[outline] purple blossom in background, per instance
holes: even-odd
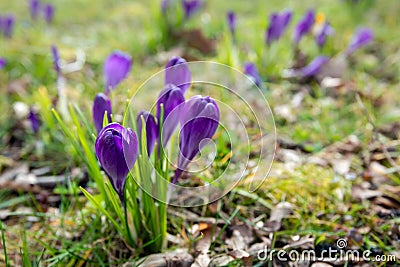
[[[235,37],[236,25],[236,15],[233,11],[229,11],[227,14],[227,18],[228,24],[229,29],[233,38]]]
[[[361,47],[366,45],[372,41],[374,37],[374,35],[371,29],[367,28],[360,28],[354,33],[346,51],[346,55],[349,55]]]
[[[187,63],[186,60],[180,57],[172,57],[167,63],[165,67],[165,85],[170,84],[172,84],[180,88],[181,88],[183,94],[185,94],[191,83],[191,73]]]
[[[333,34],[334,32],[333,28],[332,28],[328,22],[325,22],[322,26],[318,33],[317,33],[315,37],[317,45],[320,47],[322,47],[325,45],[327,37]]]
[[[312,60],[308,65],[298,70],[297,71],[298,75],[304,77],[308,77],[316,75],[320,71],[321,67],[329,61],[329,58],[325,56],[318,56]]]
[[[109,178],[113,187],[123,202],[124,196],[124,188],[127,176],[129,172],[133,167],[136,161],[138,152],[138,140],[136,134],[131,129],[127,129],[117,123],[111,123],[101,130],[96,140],[95,147],[96,155],[102,167]]]
[[[105,112],[107,112],[107,117],[109,124],[112,120],[111,121],[112,108],[111,103],[109,99],[105,94],[101,93],[100,93],[95,96],[95,97],[92,109],[92,115],[95,127],[98,133],[99,132],[100,132],[103,127],[103,124]]]
[[[200,0],[182,0],[182,5],[184,12],[185,19],[187,20],[193,16],[201,7],[202,4]]]
[[[296,45],[300,42],[301,38],[308,33],[309,33],[313,26],[315,21],[315,14],[313,10],[311,9],[306,12],[306,13],[296,26],[293,33],[293,40]]]
[[[170,83],[171,84],[167,84],[161,92],[157,101],[157,105],[156,116],[159,124],[162,120],[162,145],[166,146],[174,131],[179,122],[179,118],[181,110],[182,105],[181,104],[185,101],[182,90],[174,85]],[[163,109],[164,115],[161,119],[161,103],[163,105]]]
[[[257,69],[257,68],[254,63],[248,62],[244,64],[244,74],[245,74],[259,87],[263,86],[262,85],[262,81]]]
[[[52,45],[51,48],[51,49],[53,60],[54,69],[56,70],[58,76],[61,75],[60,58],[58,50],[56,46]]]
[[[35,20],[38,17],[40,9],[40,4],[39,0],[30,0],[29,7],[31,18]]]
[[[41,123],[41,122],[38,117],[36,113],[31,109],[28,115],[29,122],[30,120],[32,130],[35,134],[38,133]]]
[[[146,134],[147,148],[148,156],[150,156],[153,150],[155,143],[158,138],[158,133],[159,131],[158,126],[154,117],[152,114],[146,111],[141,111],[137,116],[137,128],[138,132],[139,140],[141,140],[142,132],[142,117],[143,117],[146,127]]]
[[[7,62],[6,61],[4,58],[0,58],[0,69],[4,68]]]
[[[132,61],[131,56],[123,52],[119,51],[114,51],[109,55],[105,61],[103,70],[105,82],[105,92],[107,96],[112,88],[113,90],[121,81],[127,77],[131,69],[132,65]]]
[[[285,10],[280,13],[272,13],[270,17],[269,27],[267,28],[266,37],[266,42],[268,45],[275,41],[279,40],[287,28],[291,20],[292,16],[292,12],[289,10]]]
[[[189,163],[200,151],[208,142],[206,142],[214,136],[219,124],[220,114],[218,106],[214,100],[208,96],[204,97],[198,95],[193,97],[187,101],[184,105],[181,118],[180,119],[181,126],[179,147],[180,151],[178,158],[178,167],[173,178],[172,183],[176,183],[179,177]]]
[[[45,21],[50,24],[51,23],[53,22],[55,9],[53,5],[51,4],[47,4],[43,6],[44,17]]]
[[[162,13],[165,13],[166,12],[169,5],[169,0],[161,0],[161,7]]]
[[[9,38],[12,36],[15,23],[15,17],[12,15],[8,15],[4,17],[3,16],[2,23],[2,28],[4,37]]]

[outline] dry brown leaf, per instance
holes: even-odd
[[[371,190],[362,186],[358,184],[355,185],[354,184],[351,190],[351,196],[353,199],[360,200],[369,199],[383,195],[382,192],[381,192],[377,190]]]
[[[274,232],[279,230],[281,226],[282,219],[287,217],[287,216],[291,214],[292,210],[292,206],[290,203],[286,202],[281,202],[277,204],[277,206],[271,211],[271,215],[266,225],[266,230],[269,231]]]

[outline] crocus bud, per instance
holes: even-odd
[[[201,1],[199,0],[182,0],[182,5],[184,12],[185,19],[187,20],[191,17],[201,8]]]
[[[179,117],[182,105],[181,105],[185,100],[181,89],[172,84],[167,84],[161,92],[157,101],[157,105],[156,116],[159,123],[162,121],[162,145],[166,146],[174,131],[179,122]],[[163,107],[163,113],[164,115],[161,119],[161,104]]]
[[[154,147],[155,142],[158,138],[158,126],[154,117],[152,114],[146,111],[141,111],[137,116],[137,128],[138,132],[139,140],[141,140],[142,132],[142,117],[144,121],[146,126],[146,132],[147,148],[148,156],[150,156]]]
[[[270,17],[269,27],[267,28],[266,37],[266,42],[269,46],[273,41],[275,41],[279,40],[287,28],[291,20],[292,16],[292,12],[289,10],[285,10],[280,13],[272,13]]]
[[[49,24],[53,22],[55,9],[53,5],[51,4],[47,4],[43,6],[44,17],[45,21]]]
[[[315,38],[316,42],[319,47],[323,47],[325,45],[327,37],[333,34],[334,33],[333,29],[328,22],[325,22],[321,27],[315,36]]]
[[[127,129],[117,123],[111,123],[101,130],[96,140],[95,147],[96,155],[102,167],[109,178],[113,187],[123,202],[124,195],[124,188],[127,176],[129,172],[135,164],[138,152],[138,142],[136,134],[131,129]]]
[[[186,102],[181,113],[182,115],[180,119],[181,127],[179,148],[180,146],[180,152],[178,158],[178,167],[173,178],[172,182],[176,183],[180,175],[185,169],[189,163],[200,151],[208,142],[207,141],[212,138],[218,128],[220,115],[219,109],[215,101],[208,96],[204,97],[198,95],[193,97]]]
[[[61,74],[60,59],[59,53],[57,47],[53,45],[52,44],[51,49],[53,60],[54,69],[56,70],[58,77]]]
[[[92,110],[92,113],[94,124],[96,128],[97,132],[100,132],[103,127],[103,124],[105,112],[107,112],[108,123],[109,122],[111,122],[111,116],[112,110],[111,103],[109,99],[106,95],[102,93],[98,93],[95,98]]]
[[[169,84],[173,84],[181,89],[183,94],[185,94],[191,83],[191,73],[186,61],[186,60],[180,57],[172,57],[167,63],[165,67],[165,85]]]
[[[254,63],[248,62],[244,64],[244,74],[245,74],[259,87],[263,86],[262,85],[262,81],[257,69],[257,68]]]
[[[107,58],[104,64],[104,68],[103,70],[105,82],[105,91],[108,96],[110,90],[115,88],[121,81],[127,77],[131,69],[132,65],[132,61],[131,56],[123,52],[119,51],[113,51]]]
[[[32,131],[36,134],[39,130],[41,123],[41,122],[36,113],[31,109],[30,110],[28,116],[28,118],[31,124]]]
[[[169,4],[169,0],[162,0],[161,3],[161,9],[162,13],[165,13],[167,11]]]
[[[229,29],[233,38],[235,37],[236,23],[236,15],[233,11],[229,11],[227,14],[227,18],[228,24]]]
[[[6,60],[4,58],[0,58],[0,69],[4,68],[6,64]]]
[[[4,37],[9,38],[11,38],[13,32],[15,21],[15,17],[12,15],[8,15],[3,18],[2,26],[3,28],[3,33]]]
[[[304,16],[299,22],[296,26],[293,33],[293,40],[296,45],[300,42],[301,38],[308,33],[309,33],[313,26],[315,21],[315,15],[314,11],[310,9],[311,10],[308,10]]]
[[[347,55],[349,55],[361,47],[366,45],[372,41],[374,37],[373,31],[367,28],[360,28],[354,33],[350,43],[347,49],[346,54]]]
[[[30,0],[29,6],[30,14],[32,19],[37,19],[37,18],[39,14],[40,7],[40,3],[39,0]]]
[[[316,75],[320,70],[323,65],[329,61],[329,58],[325,56],[318,56],[312,60],[308,65],[302,68],[297,71],[298,75],[299,76],[304,77],[308,77]]]

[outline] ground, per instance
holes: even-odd
[[[376,1],[257,1],[207,1],[196,15],[179,28],[167,32],[159,1],[109,1],[65,0],[53,1],[56,8],[54,20],[50,25],[39,19],[35,21],[30,18],[27,0],[0,2],[0,14],[14,13],[17,19],[12,39],[0,38],[0,57],[6,58],[7,64],[0,72],[1,108],[0,121],[0,214],[2,233],[0,265],[22,266],[134,266],[150,259],[164,267],[167,254],[147,255],[128,246],[112,224],[86,199],[78,185],[96,195],[96,186],[84,162],[54,116],[52,108],[62,113],[57,102],[56,74],[53,65],[50,47],[56,45],[65,63],[75,61],[84,55],[84,64],[73,71],[63,68],[66,84],[66,98],[83,112],[78,115],[81,124],[91,123],[91,106],[96,93],[103,91],[103,61],[113,50],[121,50],[132,56],[133,66],[130,74],[111,95],[115,114],[123,115],[124,101],[132,96],[146,79],[163,68],[167,60],[174,55],[183,57],[190,61],[205,60],[222,63],[241,70],[247,60],[255,63],[263,80],[263,93],[273,111],[277,138],[275,158],[269,176],[257,191],[249,192],[247,178],[225,196],[209,205],[191,208],[168,207],[168,243],[164,253],[176,253],[177,262],[183,266],[185,257],[196,261],[195,266],[223,266],[355,266],[397,266],[400,262],[400,192],[399,155],[400,119],[398,90],[400,73],[399,5],[396,0]],[[298,47],[307,62],[321,53],[333,58],[344,51],[354,31],[360,26],[372,28],[374,35],[373,42],[350,55],[337,85],[328,87],[322,80],[339,68],[336,64],[322,76],[303,79],[282,77],[285,70],[297,65],[305,65],[300,55],[295,56],[291,36],[295,24],[310,7],[323,14],[335,31],[322,49],[317,48],[311,36],[306,36]],[[293,10],[293,21],[280,41],[269,48],[265,45],[264,36],[270,13],[286,9]],[[265,248],[300,252],[308,249],[316,253],[317,259],[295,263],[279,258],[276,251],[270,259],[261,259],[259,252]],[[330,261],[320,253],[325,250],[342,248],[340,241],[346,242],[346,251],[370,252],[369,259]],[[34,135],[24,112],[25,107],[35,107],[42,121],[40,131]],[[234,43],[228,31],[225,13],[234,10],[237,16],[236,39]],[[155,88],[143,97],[156,98],[161,88]],[[228,158],[220,156],[217,163],[222,166]],[[73,130],[75,126],[70,119],[64,122]],[[224,100],[233,107],[236,103],[228,97]],[[86,137],[93,143],[91,134]]]

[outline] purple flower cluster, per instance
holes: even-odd
[[[15,19],[14,15],[8,14],[10,15],[0,15],[0,33],[6,38],[11,38],[13,33],[15,23]]]
[[[42,12],[44,20],[49,24],[53,22],[54,18],[55,9],[54,5],[53,5],[49,3],[42,3],[38,0],[31,0],[29,3],[29,7],[31,18],[34,20],[38,19],[39,16]]]
[[[186,20],[190,19],[197,11],[199,11],[202,5],[202,2],[199,0],[182,0],[182,7],[184,12],[184,16]]]
[[[112,183],[114,188],[122,200],[126,177],[136,160],[138,149],[144,131],[147,143],[146,147],[149,158],[152,153],[156,143],[166,146],[168,142],[179,123],[181,127],[179,147],[181,152],[178,157],[178,166],[173,179],[174,184],[192,159],[199,153],[201,149],[215,133],[218,127],[219,119],[219,109],[215,101],[209,97],[195,96],[185,102],[184,94],[190,86],[191,80],[191,74],[187,63],[183,58],[173,57],[166,63],[165,76],[165,85],[158,98],[156,117],[147,111],[142,111],[137,114],[137,135],[131,130],[116,123],[112,123],[102,129],[104,113],[111,114],[111,105],[105,94],[97,94],[93,108],[93,115],[96,126],[100,130],[96,142],[96,154],[99,161]]]

